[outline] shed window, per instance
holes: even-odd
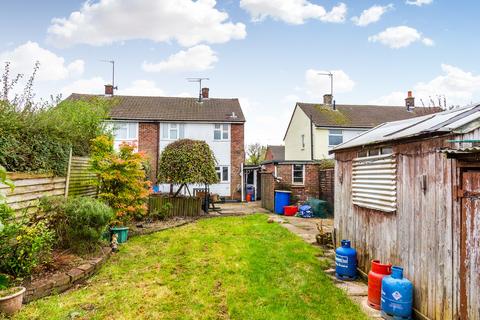
[[[330,129],[329,132],[329,146],[334,146],[343,143],[343,132],[342,130],[334,129]]]
[[[229,135],[228,124],[215,124],[214,127],[214,140],[227,140],[229,139]]]
[[[358,158],[353,160],[352,180],[352,200],[354,205],[386,212],[396,212],[397,202],[396,181],[397,177],[396,170],[396,159],[391,153],[386,155],[382,155]]]
[[[185,135],[185,126],[184,124],[176,123],[165,123],[161,125],[162,127],[162,138],[172,140],[183,139]]]
[[[295,164],[293,165],[292,166],[292,180],[293,184],[303,184],[304,182],[304,178],[305,168],[303,164]]]

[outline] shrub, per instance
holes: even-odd
[[[218,178],[215,169],[216,160],[208,144],[204,141],[185,139],[181,139],[169,144],[162,153],[159,165],[159,182],[174,184],[179,184],[182,186],[186,184],[213,184],[218,182]]]
[[[45,223],[39,222],[34,225],[30,225],[26,219],[13,219],[14,211],[5,204],[0,204],[0,218],[4,226],[2,231],[0,231],[0,272],[9,274],[18,277],[29,275],[36,266],[49,260],[51,254],[54,238],[53,232],[49,230]]]
[[[42,221],[55,233],[58,247],[66,248],[70,248],[74,251],[82,253],[94,250],[96,246],[99,242],[103,231],[113,217],[113,210],[103,202],[94,198],[84,197],[69,198],[67,201],[64,197],[45,197],[40,200],[40,210],[35,216],[35,221]]]
[[[92,251],[99,242],[103,232],[113,216],[113,209],[101,201],[96,199],[85,197],[76,197],[68,200],[66,206],[65,205],[66,225],[65,236],[69,247],[79,252],[88,251]]]
[[[92,140],[91,170],[97,174],[98,180],[93,182],[97,184],[99,192],[98,197],[103,200],[115,211],[115,218],[112,222],[112,225],[125,225],[133,218],[140,219],[146,216],[147,212],[147,203],[149,192],[150,182],[146,180],[146,174],[142,164],[145,160],[145,155],[142,153],[135,153],[133,146],[126,144],[122,144],[118,153],[113,148],[113,141],[111,137],[103,135]]]

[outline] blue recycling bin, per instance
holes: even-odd
[[[274,212],[277,214],[284,214],[284,206],[286,206],[290,205],[291,191],[281,190],[275,190],[274,197]]]

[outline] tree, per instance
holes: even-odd
[[[183,187],[189,184],[213,184],[218,182],[218,178],[216,173],[215,166],[216,161],[212,151],[207,143],[203,141],[186,139],[181,139],[168,145],[164,150],[161,155],[159,166],[159,182],[164,183],[180,185],[180,187],[176,194],[177,195]]]
[[[267,147],[257,143],[253,144],[248,145],[247,150],[247,158],[246,163],[250,165],[258,165],[263,161],[265,160],[266,151]]]
[[[147,201],[149,193],[150,182],[145,180],[146,175],[142,164],[145,160],[145,154],[134,152],[134,147],[125,143],[120,145],[120,149],[118,152],[113,149],[113,140],[111,136],[102,135],[92,140],[91,170],[97,174],[98,178],[95,182],[99,188],[98,197],[103,200],[112,207],[116,215],[116,220],[111,224],[125,224],[132,218],[140,219],[147,214]]]

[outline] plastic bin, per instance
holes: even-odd
[[[290,205],[291,191],[279,190],[275,190],[274,197],[274,212],[278,214],[284,214],[284,206],[286,206]]]
[[[284,206],[284,215],[287,216],[294,216],[298,211],[298,207],[296,206]]]

